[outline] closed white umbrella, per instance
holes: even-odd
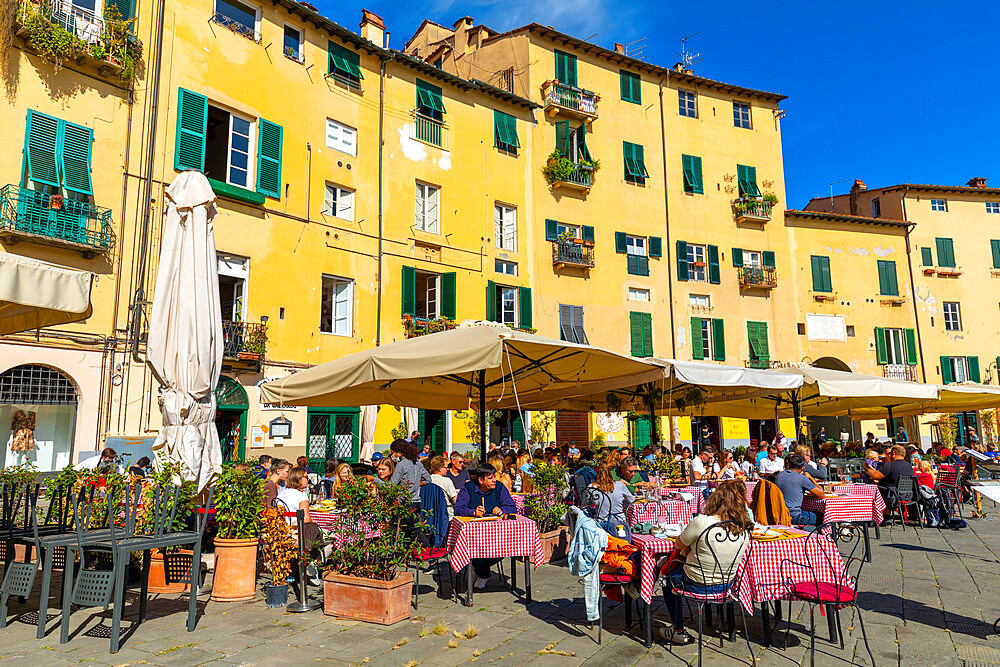
[[[197,482],[199,491],[207,487],[221,471],[222,456],[215,423],[216,407],[214,392],[221,372],[223,342],[216,252],[213,228],[216,198],[206,177],[199,172],[187,171],[178,176],[166,192],[167,212],[149,327],[147,362],[161,386],[160,399],[163,426],[153,447],[154,451],[181,465],[183,478]]]
[[[366,405],[361,407],[360,420],[360,430],[361,448],[359,458],[364,461],[370,461],[374,450],[375,431],[377,419],[378,409],[378,405]]]

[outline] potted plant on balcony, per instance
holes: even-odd
[[[64,205],[64,199],[62,195],[56,194],[50,197],[50,208],[53,210],[62,210]]]
[[[380,484],[373,486],[363,478],[357,478],[340,486],[336,501],[342,511],[337,529],[338,539],[331,554],[323,565],[324,599],[324,614],[389,625],[409,617],[413,575],[406,571],[406,565],[415,549],[420,548],[420,543],[403,528],[414,520],[410,502],[411,496],[408,488],[400,485]]]
[[[763,202],[768,204],[772,206],[778,203],[778,198],[774,193],[768,192],[763,195],[761,199]]]
[[[274,507],[266,507],[262,514],[262,533],[263,537],[262,554],[264,566],[272,575],[272,584],[264,588],[267,606],[273,608],[283,607],[287,604],[288,588],[288,579],[292,572],[292,563],[298,556],[298,545],[294,534],[282,510]]]
[[[550,185],[559,181],[564,181],[568,179],[572,176],[575,166],[568,158],[564,157],[557,150],[549,154],[546,165],[543,169],[543,176]]]
[[[216,519],[219,529],[214,541],[215,549],[215,565],[211,599],[219,601],[240,601],[253,599],[256,589],[256,556],[264,499],[263,482],[251,468],[237,463],[231,463],[224,466],[223,471],[216,483],[215,494]]]
[[[568,535],[568,528],[562,524],[562,516],[567,512],[563,499],[567,485],[565,467],[556,464],[540,463],[532,466],[533,480],[537,492],[525,498],[525,515],[536,522],[540,535],[543,553],[543,563],[561,559],[566,556],[569,542]]]

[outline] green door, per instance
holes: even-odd
[[[359,432],[360,408],[308,408],[309,429],[308,433],[307,454],[310,470],[322,475],[325,471],[325,460],[330,459],[338,459],[348,462],[357,463],[360,449]]]
[[[631,441],[631,445],[634,451],[640,451],[651,443],[652,428],[649,416],[639,416],[632,422]]]
[[[420,409],[418,412],[418,429],[421,433],[420,442],[417,443],[418,450],[422,450],[425,443],[429,441],[433,452],[442,452],[445,450],[446,436],[446,412],[441,410],[428,410]]]
[[[215,391],[215,396],[217,408],[216,415],[216,423],[224,461],[244,461],[246,450],[248,397],[242,386],[231,378],[221,376]]]

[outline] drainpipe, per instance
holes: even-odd
[[[667,283],[668,293],[668,307],[670,326],[670,336],[671,358],[676,358],[676,346],[673,289],[673,266],[671,260],[673,249],[670,232],[669,219],[669,193],[667,177],[667,144],[665,130],[665,119],[663,101],[663,78],[659,83],[659,110],[661,130],[661,147],[663,171],[664,197],[664,215],[666,250],[665,254],[668,271]]]
[[[138,353],[139,332],[142,313],[140,304],[146,299],[143,288],[147,263],[148,236],[151,213],[150,205],[154,164],[154,152],[158,111],[158,100],[161,77],[165,0],[159,0],[157,16],[156,57],[152,87],[151,109],[149,133],[149,143],[142,203],[144,207],[141,237],[139,248],[139,269],[136,275],[136,289],[131,306],[129,331],[131,352],[133,360],[138,363],[144,362]]]
[[[910,240],[910,232],[917,224],[908,221],[906,211],[905,198],[910,188],[907,184],[904,191],[901,202],[902,204],[903,220],[908,222],[906,230],[906,246],[908,270],[909,275],[913,292],[913,308],[915,320],[915,328],[921,371],[922,382],[927,383],[926,364],[924,358],[920,325],[914,276],[912,256],[912,250]]]
[[[378,157],[378,239],[377,262],[377,303],[375,347],[380,346],[381,336],[383,253],[383,158],[384,136],[384,85],[386,65],[388,61],[393,59],[394,55],[390,54],[386,56],[381,56],[380,71],[379,106]]]

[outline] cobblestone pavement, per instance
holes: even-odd
[[[540,567],[532,576],[534,602],[528,605],[493,579],[487,592],[477,594],[473,608],[437,598],[425,582],[419,610],[411,619],[389,627],[332,619],[320,611],[298,615],[266,608],[261,598],[247,603],[209,603],[207,592],[202,596],[201,615],[195,632],[185,632],[187,602],[183,596],[151,596],[148,620],[125,639],[122,649],[115,656],[107,653],[111,611],[87,609],[73,613],[70,643],[60,645],[57,621],[51,619],[46,639],[36,640],[33,622],[37,596],[25,605],[10,601],[11,623],[1,632],[0,660],[29,659],[34,664],[94,663],[109,664],[195,665],[210,662],[242,665],[306,663],[392,665],[452,665],[470,663],[553,665],[678,665],[697,662],[697,646],[675,648],[672,654],[659,640],[648,650],[641,644],[639,626],[626,630],[622,606],[607,608],[603,644],[585,621],[581,584],[562,563]],[[864,567],[860,602],[871,649],[877,665],[949,665],[975,667],[1000,664],[1000,636],[993,634],[992,623],[1000,614],[1000,511],[990,506],[988,519],[969,521],[969,528],[961,531],[883,529],[881,540],[874,544],[874,562]],[[785,623],[776,637],[779,648],[763,648],[760,612],[747,620],[757,665],[809,665],[808,610],[795,604],[789,646],[780,649]],[[826,619],[817,613],[817,665],[870,664],[855,615],[844,611],[845,650],[828,641]],[[708,631],[703,656],[706,664],[751,664],[742,632],[720,649],[718,634]],[[662,626],[665,616],[661,599],[653,607],[655,629]],[[138,609],[133,597],[122,629],[128,632]]]

